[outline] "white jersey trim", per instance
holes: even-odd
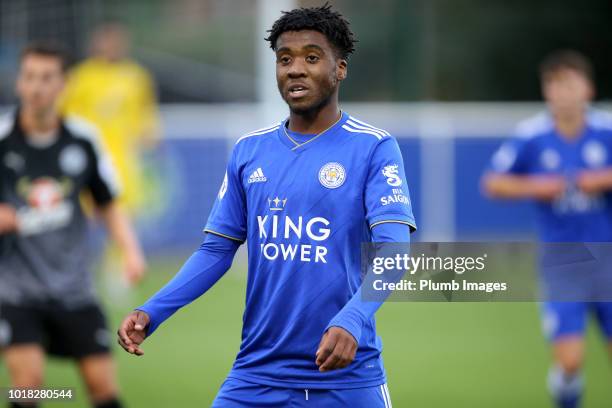
[[[387,136],[391,136],[391,134],[385,130],[374,126],[349,115],[349,120],[351,120],[355,122],[372,130],[380,132],[384,135]]]
[[[516,127],[515,134],[518,138],[529,139],[542,134],[553,130],[555,125],[553,119],[548,111],[545,111],[519,122]],[[585,117],[586,125],[596,129],[603,129],[612,130],[612,113],[597,109],[588,109]]]
[[[392,404],[390,395],[387,384],[386,382],[384,385],[383,383],[383,388],[385,392],[387,401],[389,408],[392,408]]]
[[[373,128],[360,125],[353,121],[349,119],[350,120],[347,120],[346,124],[354,128],[359,129],[365,130],[372,131],[378,134],[382,137],[388,136],[383,131],[377,130]]]
[[[376,226],[387,223],[395,223],[407,225],[411,227],[415,232],[417,229],[416,225],[413,223],[401,220],[396,220],[390,219],[388,220],[384,220],[378,221],[370,225],[370,229],[372,229]]]
[[[526,119],[518,123],[515,130],[515,135],[520,138],[529,139],[552,130],[554,126],[552,119],[547,112],[541,112],[541,113]]]
[[[13,127],[14,121],[15,119],[13,114],[8,114],[10,115],[4,115],[4,116],[0,118],[0,141],[6,138],[10,133]]]
[[[245,241],[246,240],[241,239],[228,235],[218,232],[208,228],[205,228],[202,232],[209,233],[216,235],[235,241],[241,242],[241,243]]]
[[[354,133],[369,134],[375,137],[379,140],[380,140],[384,137],[379,134],[373,131],[374,130],[356,129],[352,128],[345,124],[344,125],[343,123],[342,128],[350,132]]]
[[[121,191],[121,186],[111,157],[103,147],[98,128],[89,122],[77,116],[68,116],[64,121],[66,127],[74,137],[88,141],[92,146],[96,155],[98,164],[98,172],[111,191],[116,197]]]
[[[243,140],[250,137],[255,136],[267,134],[277,130],[280,126],[280,123],[278,123],[273,126],[265,128],[263,128],[247,133],[242,136],[236,141],[236,145]]]
[[[599,129],[612,130],[612,113],[606,111],[593,109],[588,112],[587,117],[587,123],[592,127]]]

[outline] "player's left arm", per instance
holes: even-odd
[[[117,203],[114,201],[98,209],[100,214],[111,237],[122,252],[124,265],[124,275],[126,279],[130,284],[134,284],[140,281],[144,275],[146,268],[146,261],[139,243],[129,218]]]
[[[612,132],[609,128],[605,133],[605,137],[600,138],[600,149],[596,150],[604,159],[599,167],[590,169],[584,169],[576,174],[576,183],[579,189],[585,193],[594,195],[606,193],[612,191]],[[605,118],[607,123],[610,119]],[[608,113],[604,115],[608,118]]]
[[[372,243],[391,243],[395,242],[405,244],[391,248],[392,251],[399,250],[409,253],[410,233],[416,229],[408,192],[401,153],[396,141],[390,137],[382,140],[376,147],[371,157],[365,191],[366,218],[371,231]],[[361,336],[362,329],[384,302],[372,301],[363,301],[362,296],[363,284],[342,309],[329,323],[324,333],[316,353],[316,362],[321,372],[347,367],[354,359]],[[397,279],[398,275],[391,278]]]
[[[588,194],[597,194],[612,191],[612,166],[600,169],[592,170],[584,170],[579,173],[577,177],[577,186],[583,191]]]
[[[316,362],[321,372],[347,367],[354,360],[363,328],[384,302],[380,301],[363,300],[362,294],[363,284],[336,316],[330,321],[319,345],[316,355]],[[410,233],[411,229],[408,225],[396,223],[383,223],[374,227],[372,231],[372,242],[380,243],[385,242],[391,243],[395,242],[403,244],[390,247],[395,254],[400,247],[402,252],[409,252]],[[402,276],[396,275],[387,280],[396,281]],[[379,296],[388,296],[391,292],[387,292]]]
[[[3,192],[5,188],[4,184],[4,179],[0,174],[0,235],[15,232],[18,227],[17,216],[15,208],[6,202],[5,198],[3,196]],[[3,158],[4,155],[0,146],[0,154]]]
[[[119,191],[118,181],[110,157],[93,136],[90,144],[92,165],[88,182],[88,188],[96,205],[98,214],[103,221],[111,237],[122,252],[124,264],[124,276],[129,283],[134,284],[141,280],[146,270],[146,262],[140,245],[128,216],[116,201]]]

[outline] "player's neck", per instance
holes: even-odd
[[[51,138],[54,138],[60,125],[60,119],[55,109],[51,109],[39,112],[36,112],[30,109],[22,108],[20,111],[19,122],[22,129],[27,138],[35,142],[44,142]]]
[[[341,113],[337,102],[335,103],[330,103],[319,110],[305,113],[301,113],[291,112],[290,114],[288,127],[290,131],[306,134],[319,134],[332,126],[336,122],[339,120]]]
[[[572,140],[578,138],[582,134],[585,124],[585,113],[581,111],[582,112],[570,113],[558,114],[554,114],[555,127],[560,135],[565,138]]]

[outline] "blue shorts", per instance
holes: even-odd
[[[612,302],[544,302],[542,309],[542,319],[544,332],[550,341],[554,342],[563,337],[570,336],[583,336],[586,326],[587,319],[590,313],[593,313],[604,335],[608,341],[612,341]]]
[[[357,408],[388,408],[392,407],[388,389],[386,384],[370,387],[350,389],[327,390],[315,389],[297,389],[273,387],[254,383],[234,378],[227,378],[222,385],[211,408],[298,408],[302,407],[313,408],[340,408],[344,407]]]

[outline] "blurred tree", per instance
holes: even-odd
[[[334,2],[348,17],[361,41],[351,65],[351,74],[344,93],[352,100],[433,100],[450,101],[473,100],[536,100],[540,98],[537,71],[540,60],[548,53],[559,48],[574,48],[584,53],[593,60],[598,76],[597,84],[600,98],[612,98],[612,66],[612,32],[608,24],[612,19],[612,2],[608,0],[584,0],[579,2],[571,0],[517,0],[510,2],[503,0],[381,0],[374,3],[367,0],[345,0]]]
[[[599,98],[612,99],[612,30],[608,29],[612,16],[612,1],[608,0],[387,0],[333,0],[333,4],[349,19],[360,42],[350,64],[350,73],[342,91],[343,100],[368,101],[413,101],[430,100],[451,101],[536,100],[540,99],[537,72],[538,63],[546,53],[559,48],[575,48],[592,58],[596,70]],[[27,40],[43,37],[56,37],[67,43],[79,55],[83,55],[89,29],[102,18],[121,17],[134,34],[134,54],[155,73],[162,102],[214,102],[255,100],[255,41],[263,41],[265,33],[256,32],[256,2],[248,0],[95,0],[84,2],[77,0],[0,0],[0,102],[11,100],[13,76],[19,49]],[[320,5],[324,0],[300,0],[301,5]]]

